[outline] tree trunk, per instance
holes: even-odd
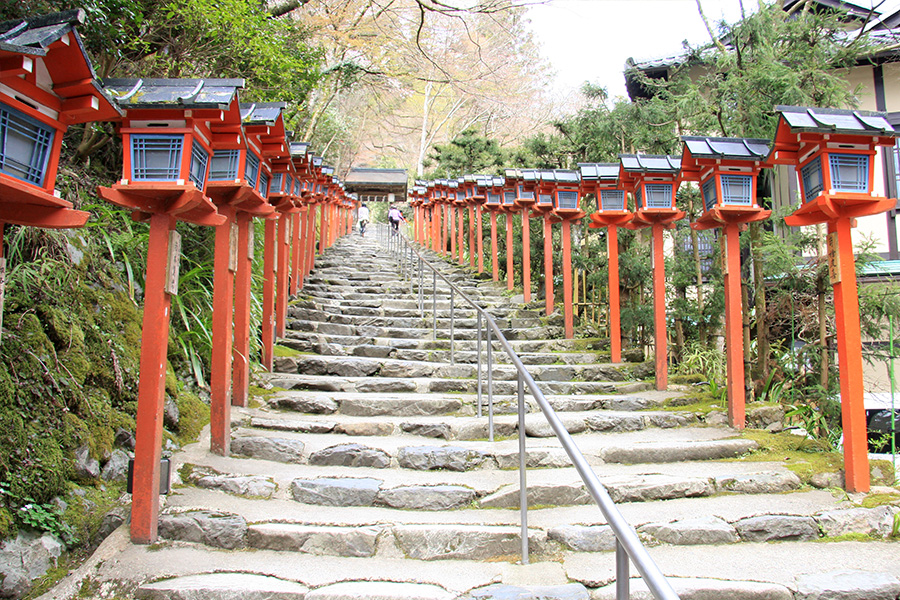
[[[757,356],[756,377],[764,383],[768,380],[769,370],[768,366],[769,348],[768,330],[766,316],[766,294],[762,258],[759,253],[761,224],[752,222],[749,226],[751,242],[751,254],[753,262],[753,272],[756,324]]]
[[[823,389],[827,389],[829,381],[829,359],[827,339],[826,304],[827,286],[825,269],[820,268],[816,283],[819,326],[819,341],[821,361],[820,381]],[[817,227],[817,249],[818,259],[820,266],[827,258],[827,252],[825,240],[824,226],[820,223]]]
[[[703,277],[699,251],[699,236],[697,231],[690,227],[691,242],[695,267],[695,271],[697,302],[697,308],[699,316],[698,331],[698,340],[701,347],[705,347],[708,342],[708,328],[705,321],[704,316]],[[694,208],[693,204],[694,200],[692,195],[688,195],[688,206],[691,222],[694,222]]]

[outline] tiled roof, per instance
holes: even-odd
[[[244,84],[244,79],[107,79],[102,82],[105,89],[121,108],[148,108],[175,107],[187,109],[194,108],[227,108],[237,92]]]
[[[0,22],[0,51],[7,51],[42,56],[46,54],[45,49],[71,31],[76,26],[84,23],[86,16],[85,10],[76,9],[57,13],[15,20]]]
[[[794,132],[804,131],[828,133],[865,133],[883,135],[897,135],[893,128],[883,113],[853,110],[783,106],[776,106],[775,109]]]
[[[620,154],[619,157],[623,168],[627,171],[667,173],[676,173],[680,170],[681,164],[681,156],[659,155],[646,155]]]
[[[257,124],[274,125],[278,119],[287,103],[279,102],[271,103],[240,103],[242,122],[246,124]]]
[[[298,157],[305,156],[309,152],[310,146],[310,142],[292,142],[290,145],[290,151],[292,156]]]
[[[578,164],[582,180],[614,180],[618,178],[619,168],[619,163],[580,163]]]
[[[700,136],[684,136],[681,138],[693,158],[721,158],[755,160],[764,159],[770,153],[770,141],[763,139],[737,138],[704,137]]]

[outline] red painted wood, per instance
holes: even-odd
[[[458,236],[456,234],[456,215],[457,211],[455,206],[449,204],[448,208],[449,212],[449,227],[450,247],[450,256],[451,260],[455,259],[457,255],[457,240]]]
[[[743,314],[741,294],[740,259],[740,245],[739,236],[741,224],[730,224],[723,227],[725,238],[727,267],[724,276],[725,300],[727,377],[728,418],[731,426],[741,430],[745,424],[745,405],[743,339]]]
[[[510,291],[514,289],[514,271],[513,248],[513,212],[506,212],[506,251],[507,289]]]
[[[483,208],[480,204],[476,209],[477,246],[478,258],[478,273],[484,272],[484,251],[483,228],[482,222]]]
[[[251,297],[252,263],[250,259],[249,247],[250,229],[253,225],[250,215],[240,210],[235,217],[238,228],[238,269],[235,277],[234,304],[234,344],[232,354],[233,385],[232,390],[232,406],[246,407],[248,402],[250,337]]]
[[[845,473],[845,488],[851,492],[868,492],[870,488],[870,472],[868,460],[866,421],[864,404],[863,369],[861,353],[861,338],[858,296],[851,232],[851,219],[844,217],[828,223],[828,233],[837,233],[838,251],[840,258],[840,282],[833,284],[840,381]]]
[[[611,363],[621,363],[621,332],[620,309],[618,235],[616,225],[610,225],[607,230],[608,256],[608,276],[609,306],[610,314],[609,321],[611,356]]]
[[[562,222],[563,269],[564,303],[564,323],[565,337],[571,340],[574,336],[573,292],[571,256],[571,221],[565,218]]]
[[[491,249],[493,281],[499,281],[498,258],[497,222],[497,213],[494,211],[490,211],[491,231]]]
[[[530,248],[530,239],[529,210],[526,206],[522,211],[522,232],[523,254],[522,264],[523,266],[523,279],[524,301],[527,303],[531,302],[531,274],[530,269],[531,265]]]
[[[290,287],[290,293],[295,296],[299,288],[299,277],[301,248],[300,247],[302,214],[298,212],[291,215],[293,233],[290,245],[291,252]]]
[[[227,204],[218,207],[219,213],[227,218],[225,223],[216,227],[214,250],[214,281],[212,323],[212,342],[210,373],[210,417],[211,451],[217,455],[228,456],[230,450],[232,371],[234,275],[229,268],[231,253],[231,227],[235,219],[235,209]]]
[[[158,524],[160,468],[163,423],[164,393],[167,357],[170,305],[170,295],[165,291],[169,245],[169,232],[175,227],[175,220],[164,214],[155,214],[150,217],[150,226],[146,273],[138,397],[131,519],[131,539],[133,543],[148,544],[156,541]]]
[[[469,221],[468,234],[469,262],[470,268],[475,269],[476,267],[476,253],[475,230],[475,206],[469,206],[468,211]]]
[[[664,249],[664,238],[663,234],[665,225],[661,223],[653,223],[652,228],[652,238],[654,263],[653,276],[654,316],[654,329],[656,372],[656,389],[662,391],[667,390],[667,340],[666,317]]]
[[[548,212],[544,217],[544,255],[545,277],[545,311],[548,316],[553,313],[555,303],[554,294],[553,271],[552,223],[550,215]]]
[[[287,235],[288,224],[293,215],[289,213],[281,213],[278,220],[277,240],[278,246],[276,270],[276,337],[284,337],[286,325],[286,310],[288,298],[288,284],[289,274],[290,240]]]
[[[274,314],[275,290],[275,273],[276,263],[274,254],[276,246],[276,221],[268,218],[265,222],[264,257],[263,262],[263,298],[261,332],[261,362],[264,369],[271,372],[273,367],[274,337],[275,318]]]

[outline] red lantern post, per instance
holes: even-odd
[[[588,215],[591,221],[589,228],[607,228],[608,283],[609,297],[609,323],[611,360],[614,364],[621,362],[621,333],[619,279],[618,227],[630,221],[634,215],[628,210],[626,199],[626,191],[618,185],[619,164],[615,163],[579,164],[583,189],[587,193],[594,193],[597,201],[597,211]]]
[[[291,295],[296,295],[298,290],[302,289],[305,276],[304,270],[305,262],[306,237],[308,236],[307,223],[309,208],[303,193],[305,180],[310,178],[309,143],[305,142],[293,142],[289,145],[295,174],[292,193],[299,208],[298,212],[294,216],[294,235],[292,243],[291,266]]]
[[[548,316],[554,311],[555,303],[554,295],[552,225],[561,220],[553,213],[554,199],[554,192],[556,184],[555,173],[551,170],[543,170],[538,172],[536,191],[537,200],[533,207],[535,216],[543,216],[544,258],[545,311]]]
[[[538,171],[534,169],[524,169],[520,170],[507,170],[507,174],[513,171],[516,195],[515,201],[516,205],[521,208],[522,220],[522,240],[523,250],[522,254],[523,276],[523,287],[524,301],[527,303],[531,302],[531,283],[530,230],[530,216],[531,208],[536,202],[536,190],[538,183]]]
[[[680,180],[699,182],[704,205],[704,213],[691,227],[697,230],[719,228],[723,229],[722,260],[724,277],[725,299],[727,377],[728,411],[730,426],[743,429],[745,422],[745,404],[743,328],[743,309],[741,297],[740,256],[739,232],[746,228],[746,224],[767,219],[772,211],[761,209],[756,200],[756,187],[757,177],[769,152],[769,140],[733,138],[683,137],[684,151],[682,156]]]
[[[848,491],[867,492],[870,488],[858,297],[851,232],[857,217],[877,214],[896,208],[896,200],[877,197],[874,192],[874,171],[878,147],[894,146],[897,134],[882,113],[831,109],[777,106],[780,116],[769,164],[786,164],[797,166],[801,192],[801,206],[784,221],[791,227],[827,223],[829,277],[833,285],[840,380],[844,451],[845,483]]]
[[[632,221],[624,226],[633,229],[651,227],[653,243],[652,263],[653,267],[654,325],[656,372],[656,390],[666,390],[668,375],[667,352],[666,300],[663,230],[674,228],[674,222],[684,217],[685,213],[675,208],[675,198],[678,184],[677,177],[680,167],[680,156],[627,155],[623,154],[620,158],[619,180],[622,185],[634,194],[636,210]]]
[[[554,205],[553,212],[562,222],[562,226],[564,306],[564,322],[565,336],[568,340],[574,337],[574,317],[571,254],[571,223],[584,217],[585,213],[579,209],[580,193],[580,177],[578,171],[554,170],[555,186],[553,191]]]
[[[174,231],[176,220],[211,226],[221,226],[225,221],[204,193],[211,150],[208,141],[213,138],[209,123],[221,123],[243,80],[134,80],[112,79],[105,82],[106,89],[114,95],[126,113],[119,129],[123,139],[123,178],[113,186],[99,188],[100,196],[114,204],[132,210],[133,219],[150,222],[140,374],[133,486],[131,536],[134,543],[150,543],[156,540],[166,357],[169,324],[170,294],[177,293],[177,282],[180,236]]]
[[[506,260],[507,290],[512,291],[514,288],[514,254],[513,229],[514,215],[517,209],[516,200],[516,187],[515,170],[508,169],[505,174],[505,178],[502,195],[502,203],[501,210],[506,214]]]
[[[499,265],[497,231],[497,214],[502,211],[503,199],[502,199],[504,179],[500,177],[492,177],[486,192],[486,200],[484,206],[490,213],[491,233],[491,245],[492,271],[493,281],[499,281]]]
[[[472,193],[472,199],[473,209],[475,213],[475,231],[476,238],[475,245],[477,257],[477,272],[481,274],[484,270],[484,258],[483,221],[483,206],[487,199],[487,191],[490,185],[491,178],[487,176],[473,176],[475,181]]]

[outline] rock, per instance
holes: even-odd
[[[517,586],[502,584],[495,584],[472,590],[463,600],[590,600],[590,594],[586,587],[579,583],[551,586]]]
[[[161,538],[171,539],[197,543],[219,548],[230,549],[245,548],[246,544],[247,524],[244,518],[235,514],[210,511],[191,511],[183,513],[160,515],[158,531]]]
[[[403,486],[380,491],[376,499],[377,502],[393,508],[412,510],[427,510],[431,511],[448,510],[468,505],[476,498],[474,490],[462,486],[444,485],[434,486]]]
[[[273,419],[261,417],[252,417],[250,421],[250,427],[282,431],[290,431],[302,433],[329,433],[333,431],[337,424],[333,421],[320,421],[289,419]]]
[[[360,444],[341,444],[318,451],[310,455],[309,464],[313,465],[385,468],[391,465],[391,456],[382,450],[368,447]]]
[[[454,437],[459,440],[482,440],[489,439],[489,431],[487,422],[468,422],[460,425],[457,429]],[[517,424],[514,422],[502,422],[495,420],[493,424],[495,437],[502,437],[513,436],[517,434]],[[495,415],[499,412],[495,404]]]
[[[795,490],[800,488],[801,482],[798,476],[791,472],[761,472],[740,475],[732,477],[717,478],[716,485],[720,490],[739,493],[754,494],[776,493]]]
[[[742,540],[749,542],[777,541],[796,541],[813,540],[819,538],[819,528],[814,519],[810,517],[782,515],[765,515],[740,519],[733,524]]]
[[[127,450],[133,451],[135,447],[135,439],[134,434],[122,428],[118,428],[116,431],[114,440],[115,444]]]
[[[774,424],[782,424],[785,414],[784,408],[780,405],[774,405],[764,406],[751,409],[747,414],[747,426],[751,428],[760,429],[765,429]]]
[[[405,422],[400,425],[401,430],[408,433],[425,437],[433,438],[450,439],[452,434],[450,425],[445,423],[417,423]]]
[[[299,464],[303,462],[304,443],[297,439],[281,438],[258,436],[248,436],[231,439],[231,454],[247,456],[253,458],[278,462]]]
[[[97,479],[101,474],[99,462],[90,456],[90,451],[89,446],[85,445],[78,448],[75,452],[74,468],[76,477],[85,480]]]
[[[891,533],[894,521],[894,513],[890,506],[880,506],[873,508],[855,508],[840,510],[825,511],[814,516],[825,537],[834,537],[849,534],[861,534],[879,537],[888,537]]]
[[[210,573],[179,577],[143,584],[137,589],[135,597],[139,600],[304,600],[309,589],[301,584],[268,576],[244,573]]]
[[[396,458],[401,467],[418,470],[431,470],[444,469],[452,471],[466,471],[471,470],[481,465],[487,456],[482,452],[461,447],[447,446],[440,447],[430,446],[418,446],[414,447],[401,447]]]
[[[821,489],[840,488],[844,488],[844,476],[842,472],[826,472],[822,473],[815,473],[810,478],[810,484],[814,487]]]
[[[453,600],[455,595],[436,585],[417,583],[402,583],[383,581],[350,581],[325,585],[307,593],[305,600]]]
[[[366,379],[356,383],[356,391],[363,393],[413,393],[417,391],[417,384],[415,380],[393,379]],[[356,414],[347,412],[342,410],[346,414]]]
[[[683,427],[696,420],[695,418],[690,418],[694,415],[689,416],[680,414],[670,413],[664,413],[662,414],[658,414],[648,415],[649,420],[651,425],[660,428],[668,428]]]
[[[560,484],[529,485],[527,499],[529,506],[564,506],[592,504],[593,500],[589,493],[585,490],[582,483],[568,485]],[[520,492],[518,486],[512,484],[502,487],[496,492],[481,499],[479,503],[482,508],[518,508],[520,504]]]
[[[111,454],[109,459],[104,466],[100,475],[103,480],[110,481],[125,481],[127,477],[130,458],[129,454],[122,450],[116,449]]]
[[[291,492],[293,499],[299,502],[308,504],[334,506],[372,506],[383,482],[379,480],[370,478],[319,478],[310,480],[302,479],[294,479],[291,484]]]
[[[8,597],[21,598],[31,589],[32,581],[44,576],[51,567],[55,567],[64,547],[60,540],[49,534],[40,535],[35,532],[20,530],[16,538],[4,540],[0,545],[0,597]]]
[[[623,396],[621,397],[613,397],[602,400],[601,403],[602,408],[609,410],[626,411],[637,411],[655,407],[658,405],[658,402],[645,398],[629,396]]]
[[[276,484],[267,478],[260,476],[244,476],[224,474],[213,474],[199,477],[193,481],[199,487],[210,489],[217,489],[232,494],[247,497],[271,498],[276,490]]]
[[[755,441],[739,439],[727,439],[690,442],[638,442],[623,446],[610,446],[601,450],[601,456],[605,462],[626,463],[655,463],[676,462],[694,460],[711,460],[734,457],[747,452],[759,446]]]
[[[707,496],[714,492],[714,486],[708,479],[686,477],[686,478],[670,476],[659,474],[648,474],[635,477],[627,477],[605,478],[601,480],[614,502],[637,502],[666,499]]]
[[[403,416],[439,415],[457,412],[462,408],[462,403],[459,399],[447,398],[438,398],[418,397],[412,401],[400,398],[368,398],[363,396],[344,399],[340,408],[343,414],[354,416],[376,416],[380,415]]]
[[[397,349],[390,346],[382,346],[366,344],[364,345],[356,346],[351,353],[355,356],[373,358],[387,358]]]
[[[269,402],[273,407],[311,414],[332,414],[338,411],[338,404],[333,399],[320,396],[310,396],[286,393],[282,393],[274,396]]]
[[[369,422],[342,423],[336,426],[335,432],[353,436],[388,436],[393,434],[394,426],[392,423],[384,422]]]
[[[773,583],[746,581],[727,581],[715,579],[689,578],[679,578],[669,577],[668,581],[681,600],[711,600],[715,599],[740,600],[792,600],[793,596],[791,591],[785,586]],[[630,600],[655,600],[642,578],[630,579]],[[616,600],[616,583],[595,589],[592,595],[593,600]]]
[[[424,378],[431,377],[435,370],[435,365],[430,363],[402,362],[384,364],[378,374],[383,377],[402,378]]]
[[[563,544],[570,550],[584,552],[615,551],[616,540],[615,535],[608,525],[585,526],[567,525],[550,528],[548,533],[549,539],[557,541]]]
[[[707,425],[723,426],[727,426],[729,423],[727,413],[720,411],[711,411],[706,414],[704,421]]]
[[[298,369],[297,360],[293,357],[273,357],[273,368],[274,372],[283,373],[297,373]]]
[[[900,594],[900,581],[892,574],[851,570],[845,570],[828,573],[820,573],[797,576],[797,591],[794,596],[794,600],[895,600]]]
[[[111,510],[102,517],[100,524],[92,539],[92,545],[97,546],[128,519],[130,509],[127,507],[116,507]]]
[[[527,415],[525,421],[525,427],[526,435],[530,437],[541,438],[552,438],[557,436],[551,427],[543,413],[539,413],[532,415]],[[570,434],[575,434],[583,432],[587,427],[583,418],[564,417],[560,418],[563,425]]]
[[[644,525],[638,528],[638,532],[650,535],[662,542],[677,545],[724,544],[739,542],[739,538],[734,528],[723,520],[712,516],[708,516],[665,523],[653,523]]]
[[[164,419],[164,426],[171,431],[177,431],[179,426],[180,416],[180,412],[177,404],[172,398],[167,398],[165,402],[163,415]]]
[[[398,525],[393,527],[394,536],[401,551],[409,558],[424,560],[451,559],[484,560],[517,556],[521,553],[520,528],[516,526],[505,526],[425,524],[421,525]],[[539,546],[546,538],[542,532],[529,531],[529,542],[535,541],[531,551],[537,554]]]
[[[539,449],[527,450],[526,455],[526,464],[527,468],[558,468],[571,466],[571,460],[563,448],[549,448],[545,449]],[[519,454],[517,451],[504,454],[495,454],[495,459],[500,469],[517,469],[519,465]]]
[[[262,523],[248,527],[247,545],[252,548],[299,552],[319,555],[353,557],[369,557],[375,554],[377,537],[380,531],[378,527],[352,527],[314,526],[285,523]]]
[[[586,420],[587,427],[594,431],[609,432],[637,431],[645,428],[645,424],[644,417],[640,415],[621,415],[599,414],[590,416]]]

